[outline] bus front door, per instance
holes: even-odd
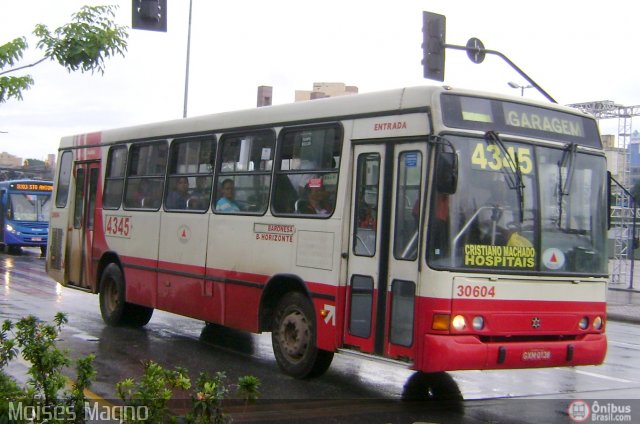
[[[350,252],[348,266],[344,339],[345,345],[363,352],[390,357],[413,358],[415,307],[419,267],[420,226],[422,220],[423,184],[425,172],[426,143],[403,143],[390,141],[373,145],[358,145],[354,146],[353,180]]]
[[[69,263],[67,267],[69,271],[67,280],[70,285],[90,289],[95,282],[93,277],[92,254],[95,205],[99,174],[99,162],[75,163],[73,176],[74,176],[75,189],[72,200],[73,213],[69,231],[66,257]]]

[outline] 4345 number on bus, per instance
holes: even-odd
[[[131,222],[129,216],[123,216],[108,215],[106,218],[105,235],[110,236],[129,238],[131,230]]]

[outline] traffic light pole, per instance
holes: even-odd
[[[497,55],[505,61],[526,80],[551,102],[558,103],[545,90],[509,59],[505,55],[498,51],[485,49],[483,44],[478,38],[473,38],[469,39],[466,46],[450,44],[446,44],[446,16],[430,12],[423,11],[423,41],[422,45],[423,53],[423,58],[422,63],[425,78],[433,79],[439,81],[444,81],[445,69],[445,52],[447,48],[457,50],[464,50],[472,62],[478,64],[482,62],[487,54]]]

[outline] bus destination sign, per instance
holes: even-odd
[[[51,192],[53,189],[53,185],[45,183],[12,183],[10,187],[13,190],[25,191],[42,192]]]
[[[592,118],[553,109],[488,98],[443,94],[442,98],[443,120],[448,127],[488,131],[539,138],[562,142],[575,143],[585,146],[597,148],[602,148],[596,122]]]

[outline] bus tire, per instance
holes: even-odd
[[[275,313],[272,331],[272,341],[274,354],[279,368],[286,374],[299,379],[316,377],[322,375],[330,366],[333,356],[333,352],[318,349],[316,345],[316,331],[314,311],[311,303],[305,295],[299,292],[292,292],[285,295],[279,303]]]
[[[124,324],[125,300],[125,285],[123,276],[120,267],[114,263],[110,263],[105,269],[100,280],[100,290],[99,297],[100,309],[103,321],[110,326],[119,326]]]
[[[124,326],[141,327],[147,324],[151,318],[153,313],[153,308],[127,303],[125,299],[125,291],[126,287],[121,269],[117,264],[111,263],[105,269],[102,275],[100,286],[100,293],[99,297],[101,314],[104,322],[111,326]]]

